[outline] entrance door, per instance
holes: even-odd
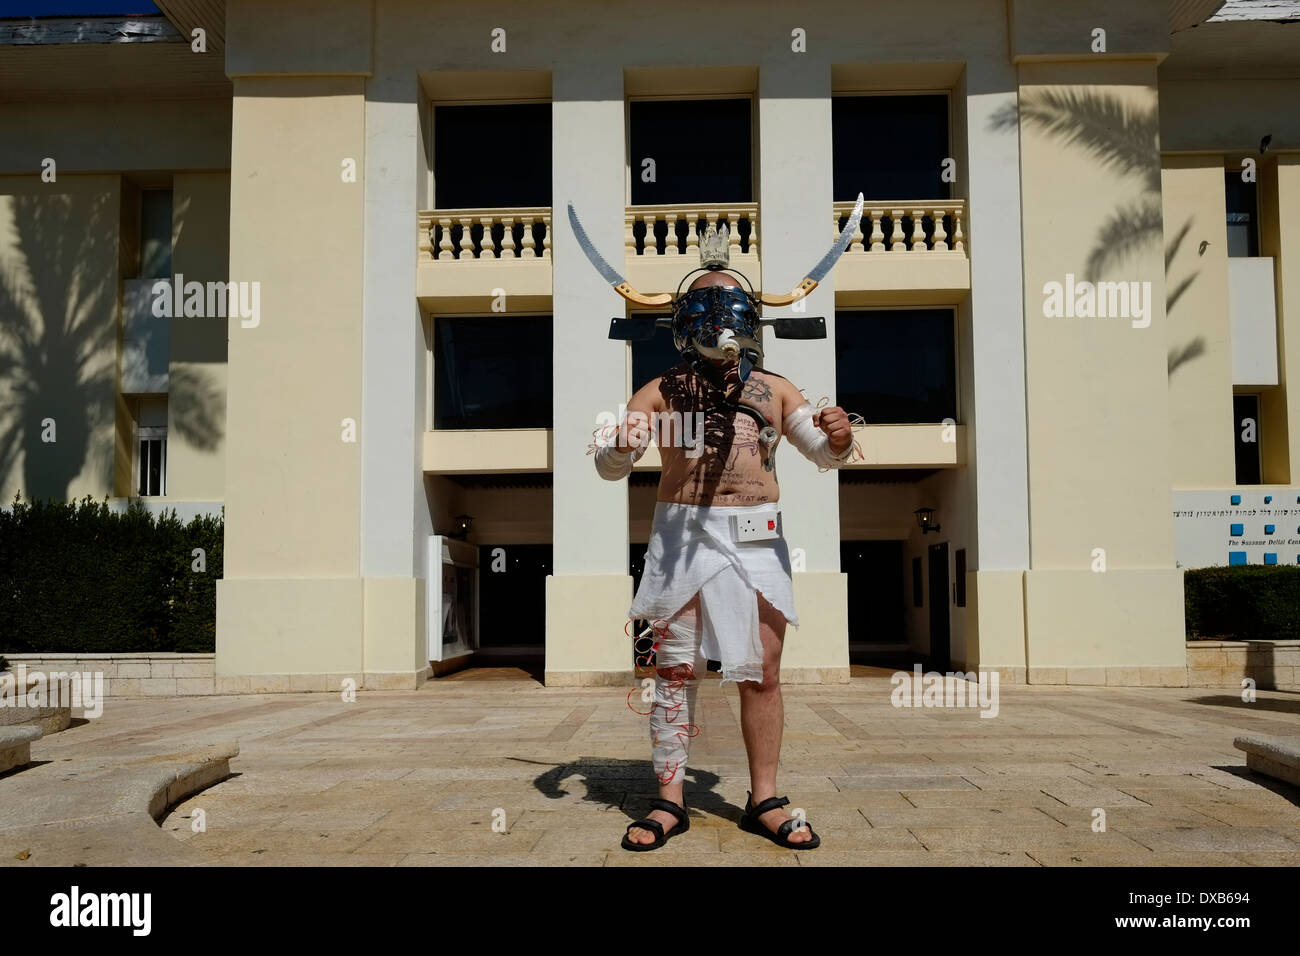
[[[929,668],[945,672],[950,670],[950,633],[949,600],[948,543],[930,545],[928,553],[930,659]]]
[[[479,650],[500,657],[526,656],[540,658],[545,648],[546,577],[552,572],[552,544],[480,544],[479,549],[480,584],[479,605],[480,609]]]
[[[904,542],[900,540],[842,540],[840,546],[840,568],[847,577],[848,590],[853,597],[848,606],[848,626],[850,650],[873,651],[905,648],[907,643],[904,600],[905,591],[904,572]]]
[[[426,627],[430,662],[454,659],[472,652],[478,647],[478,549],[466,542],[439,535],[431,535],[428,539],[426,597]]]

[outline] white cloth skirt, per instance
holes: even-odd
[[[723,681],[762,681],[762,653],[756,592],[760,594],[796,628],[799,621],[794,607],[790,557],[784,537],[741,543],[732,541],[729,517],[775,512],[777,505],[733,506],[705,506],[657,502],[641,581],[629,613],[629,618],[668,621],[699,592],[701,600],[701,652],[709,659],[721,661]]]

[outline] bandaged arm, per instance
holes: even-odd
[[[612,445],[603,445],[598,447],[594,455],[596,468],[599,475],[606,480],[615,481],[627,477],[632,471],[634,462],[640,459],[646,450],[644,446],[638,450],[626,452],[620,452]]]
[[[783,429],[790,442],[798,451],[815,464],[822,468],[837,468],[848,462],[852,454],[853,448],[852,441],[839,456],[831,451],[829,439],[813,422],[814,409],[810,403],[804,403],[784,419]]]

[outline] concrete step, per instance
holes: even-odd
[[[1247,768],[1300,787],[1300,736],[1279,737],[1251,734],[1238,736],[1234,740],[1234,747],[1247,753]]]
[[[0,725],[0,773],[30,763],[30,744],[44,735],[44,731],[40,727],[29,725]]]
[[[169,808],[230,775],[229,761],[240,752],[236,742],[213,744],[188,742],[159,753],[107,754],[94,750],[75,758],[52,759],[0,780],[0,866],[203,865],[211,862],[158,826]]]

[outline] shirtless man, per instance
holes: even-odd
[[[655,535],[633,611],[660,608],[668,626],[657,632],[656,705],[651,714],[659,797],[647,819],[658,824],[659,832],[633,823],[625,837],[624,848],[657,847],[675,832],[687,830],[683,785],[687,739],[692,736],[694,699],[705,660],[700,647],[727,647],[726,624],[757,603],[757,630],[761,645],[761,676],[758,658],[728,674],[728,653],[721,653],[724,679],[738,682],[742,729],[753,791],[741,826],[754,833],[765,827],[777,844],[796,848],[820,842],[809,826],[796,824],[777,798],[776,780],[784,719],[779,670],[786,623],[795,623],[788,553],[782,538],[734,544],[722,533],[704,534],[701,521],[723,528],[729,516],[756,514],[765,520],[780,496],[774,459],[778,444],[760,439],[760,425],[751,415],[723,406],[728,400],[749,405],[809,459],[828,468],[844,463],[853,445],[848,415],[838,406],[815,411],[789,380],[755,367],[742,383],[737,362],[710,358],[718,379],[710,383],[686,362],[673,367],[638,391],[628,404],[626,423],[615,446],[596,458],[598,471],[610,480],[623,476],[649,443],[654,425],[675,411],[688,423],[698,411],[704,413],[703,449],[687,447],[671,427],[660,428],[656,438],[663,462],[655,518]],[[678,587],[692,577],[691,561],[696,564],[694,577],[711,582],[675,608],[676,597],[663,595],[665,580]],[[702,275],[689,287],[694,290],[716,285],[739,288],[732,276],[716,271]],[[709,549],[717,541],[718,563],[710,565],[694,556]],[[725,577],[732,578],[732,591],[708,591]],[[732,616],[737,594],[751,606]],[[771,798],[774,807],[761,813],[749,813]],[[715,606],[701,608],[701,595]]]

